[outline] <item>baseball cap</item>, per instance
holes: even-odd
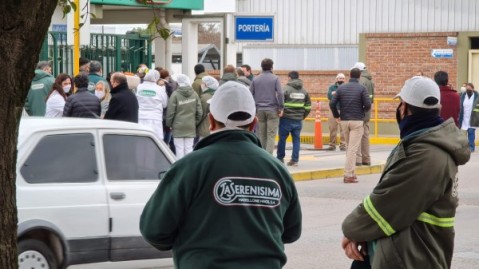
[[[208,102],[210,105],[210,112],[216,120],[223,123],[227,127],[237,127],[249,124],[254,120],[256,112],[256,107],[255,102],[251,93],[247,87],[237,82],[229,81],[218,87],[213,96]],[[250,117],[244,120],[238,121],[228,119],[232,114],[237,112],[244,112],[250,115]]]
[[[396,95],[395,98],[399,97],[405,102],[413,106],[421,108],[431,109],[436,108],[440,108],[440,90],[436,82],[431,79],[427,77],[419,76],[415,76],[410,79],[406,80],[404,85],[399,94]],[[435,104],[429,105],[424,102],[428,97],[434,97],[439,101]]]
[[[367,69],[366,68],[365,64],[361,62],[356,62],[355,64],[351,69],[357,68],[362,71],[363,70]]]
[[[177,77],[177,82],[180,87],[189,86],[191,86],[191,83],[189,77],[183,74],[178,74]]]

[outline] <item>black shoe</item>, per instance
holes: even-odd
[[[369,162],[362,162],[362,165],[369,166],[372,164]]]
[[[340,148],[340,151],[346,151],[346,148]]]
[[[330,151],[334,151],[337,149],[334,147],[330,147],[332,146],[328,147],[326,150]]]
[[[356,162],[356,166],[361,166],[362,164],[363,163]]]

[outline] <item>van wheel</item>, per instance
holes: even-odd
[[[19,269],[59,269],[58,265],[54,255],[52,251],[46,244],[41,241],[34,239],[27,239],[19,242],[18,247],[19,251],[18,257]]]

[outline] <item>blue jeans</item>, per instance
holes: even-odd
[[[469,144],[471,152],[474,152],[475,150],[475,128],[468,128],[467,133]]]
[[[283,160],[285,156],[285,150],[286,140],[291,132],[293,144],[293,148],[291,160],[295,162],[299,162],[300,139],[300,135],[302,128],[302,120],[296,120],[285,118],[280,118],[279,125],[279,139],[277,147],[277,157],[279,160]]]

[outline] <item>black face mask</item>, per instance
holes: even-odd
[[[344,81],[337,81],[337,84],[340,85],[344,83]]]

